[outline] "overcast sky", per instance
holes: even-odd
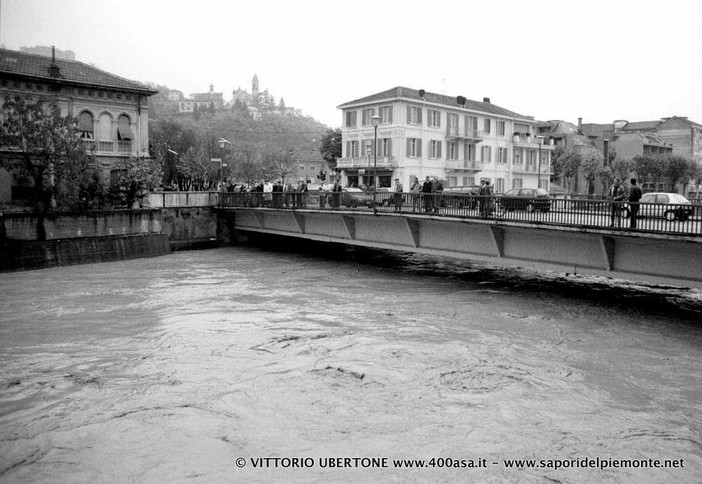
[[[702,0],[695,0],[481,1],[417,1],[357,0],[349,1],[261,0],[242,2],[234,0],[0,0],[0,42],[9,49],[42,44],[76,52],[76,59],[132,80],[152,82],[189,93],[207,91],[210,84],[228,100],[236,87],[251,91],[251,77],[258,74],[261,90],[266,89],[275,97],[332,127],[341,126],[339,104],[397,86],[403,86],[477,100],[489,96],[494,104],[537,119],[606,123],[618,119],[642,121],[677,115],[702,123]]]

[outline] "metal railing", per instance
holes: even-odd
[[[372,192],[315,192],[302,193],[292,192],[266,194],[258,192],[248,193],[223,192],[221,207],[232,207],[366,211],[410,213],[434,216],[445,216],[559,226],[582,227],[698,236],[702,235],[702,205],[639,204],[636,227],[632,227],[632,207],[626,202],[612,202],[608,200],[523,198],[507,198],[500,195],[490,196],[456,193],[445,194],[377,192],[374,197]]]
[[[210,191],[201,192],[191,191],[158,191],[154,192],[150,192],[148,196],[149,204],[151,208],[177,207],[195,207],[214,206],[219,204],[219,196],[218,192]]]

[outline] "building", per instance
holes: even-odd
[[[94,156],[106,179],[119,168],[118,163],[128,157],[149,157],[148,120],[148,100],[156,91],[140,83],[126,79],[81,62],[59,59],[5,49],[0,49],[0,104],[9,96],[29,96],[56,100],[63,115],[77,117],[85,148]]]
[[[493,104],[485,97],[482,102],[469,100],[462,96],[452,97],[404,87],[395,88],[342,104],[338,108],[342,110],[342,156],[337,163],[343,185],[351,186],[369,186],[376,182],[378,187],[390,187],[393,179],[398,178],[407,190],[415,176],[421,180],[428,176],[444,179],[449,186],[470,186],[478,184],[481,179],[490,179],[497,194],[512,188],[540,186],[545,189],[549,187],[550,157],[553,146],[541,143],[542,138],[536,136],[536,123],[532,117],[521,115]],[[377,130],[377,148],[371,116],[380,116],[380,124]],[[374,153],[377,153],[377,169],[374,168]]]
[[[190,98],[178,100],[178,113],[193,113],[197,107],[198,110],[213,108],[215,110],[222,110],[224,105],[223,94],[222,92],[215,92],[212,83],[208,92],[191,94]]]

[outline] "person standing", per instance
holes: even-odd
[[[340,202],[342,189],[341,184],[337,181],[335,181],[332,190],[332,202],[330,205],[334,208],[339,208],[340,206]]]
[[[421,211],[421,197],[420,193],[422,188],[422,184],[420,184],[417,177],[413,177],[413,181],[409,191],[412,193],[413,212]]]
[[[637,228],[637,215],[639,211],[639,201],[642,196],[642,190],[637,184],[636,178],[631,178],[630,181],[631,186],[629,196],[628,198],[630,210],[630,228]]]
[[[429,212],[433,210],[432,186],[432,182],[429,176],[426,176],[424,183],[423,183],[421,192],[424,199],[424,204],[425,212]]]
[[[611,216],[610,227],[614,226],[616,221],[617,227],[620,227],[621,223],[620,219],[621,203],[625,200],[626,196],[624,189],[620,183],[620,178],[614,177],[613,184],[609,189],[608,196],[611,205],[610,212]]]
[[[480,206],[480,215],[483,217],[487,217],[491,214],[492,201],[491,197],[492,193],[489,180],[481,180],[481,187],[479,191],[480,198],[479,202]]]
[[[400,182],[399,178],[395,178],[394,197],[394,212],[401,212],[402,207],[403,203],[403,186]]]

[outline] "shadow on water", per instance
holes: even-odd
[[[414,253],[370,248],[298,239],[291,237],[265,235],[260,237],[255,235],[248,238],[242,245],[278,253],[292,253],[317,260],[335,260],[381,269],[386,272],[393,272],[454,281],[483,288],[488,285],[496,290],[516,291],[593,302],[617,310],[681,318],[696,326],[702,321],[702,291],[689,288],[633,282],[602,277],[540,271],[528,268],[514,267],[502,267],[490,264]]]

